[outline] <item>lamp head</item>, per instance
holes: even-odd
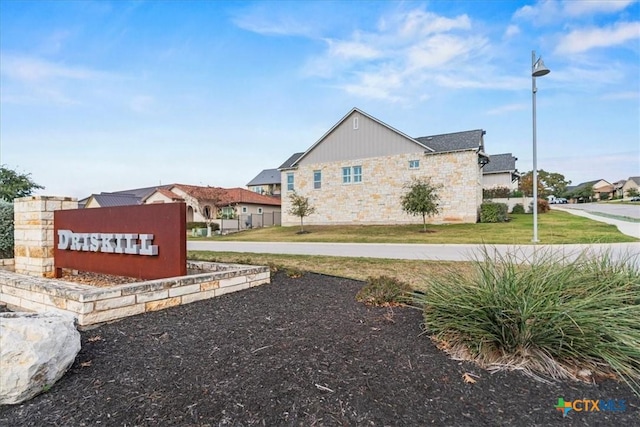
[[[550,70],[545,66],[543,61],[541,57],[535,63],[533,67],[532,77],[540,77],[546,75],[550,73]]]

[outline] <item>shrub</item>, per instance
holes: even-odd
[[[503,198],[507,198],[510,196],[511,190],[507,187],[495,187],[493,188],[483,189],[483,199]]]
[[[550,206],[548,201],[544,199],[538,198],[538,202],[537,206],[539,215],[541,213],[546,213],[550,211]],[[529,205],[529,210],[532,214],[533,210],[533,200]]]
[[[523,191],[519,190],[514,190],[510,193],[509,197],[513,198],[518,197],[523,197],[524,195]]]
[[[513,254],[500,257],[486,249],[483,258],[474,260],[474,275],[463,276],[453,269],[444,275],[429,278],[424,294],[414,296],[414,302],[424,305],[425,326],[439,346],[455,356],[474,361],[489,370],[520,369],[536,377],[540,375],[556,378],[580,378],[590,371],[594,377],[617,375],[623,378],[636,394],[640,394],[640,279],[639,255],[632,255],[615,262],[608,253],[595,254],[585,251],[564,257],[557,252],[539,250],[529,259],[524,260]]]
[[[186,226],[187,230],[190,230],[194,228],[207,228],[207,226],[206,222],[187,222]],[[220,229],[220,225],[217,223],[210,223],[212,231],[215,231]]]
[[[356,294],[356,300],[364,303],[368,305],[381,306],[399,305],[409,300],[408,296],[411,290],[410,285],[395,278],[385,276],[369,277],[366,285]]]
[[[490,223],[505,222],[507,219],[507,215],[508,207],[505,203],[483,202],[481,205],[480,218],[480,222],[485,223]]]
[[[0,200],[0,259],[9,258],[14,258],[14,209],[13,204]]]
[[[511,213],[514,214],[524,214],[525,212],[524,206],[521,204],[519,203],[515,205],[514,206]]]

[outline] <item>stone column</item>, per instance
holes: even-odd
[[[16,273],[42,277],[54,277],[54,211],[62,209],[78,209],[77,198],[48,196],[29,196],[14,200],[14,268]]]

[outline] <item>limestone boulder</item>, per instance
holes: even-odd
[[[27,400],[48,389],[59,380],[73,363],[81,345],[80,335],[75,326],[74,317],[53,313],[40,313],[10,312],[0,314],[0,404],[16,404]]]

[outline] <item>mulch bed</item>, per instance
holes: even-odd
[[[421,331],[421,311],[409,307],[377,308],[357,303],[354,298],[363,282],[314,274],[292,279],[279,272],[272,283],[218,298],[132,317],[82,332],[82,348],[72,368],[51,390],[25,403],[0,408],[0,425],[14,426],[53,425],[67,426],[100,425],[263,426],[410,426],[436,425],[459,426],[638,425],[640,419],[639,400],[625,384],[609,380],[597,385],[569,382],[544,384],[517,372],[490,374],[469,363],[450,360]],[[559,397],[569,401],[576,399],[625,399],[626,412],[571,412],[565,419],[554,407]],[[476,383],[466,383],[462,377],[469,373]]]

